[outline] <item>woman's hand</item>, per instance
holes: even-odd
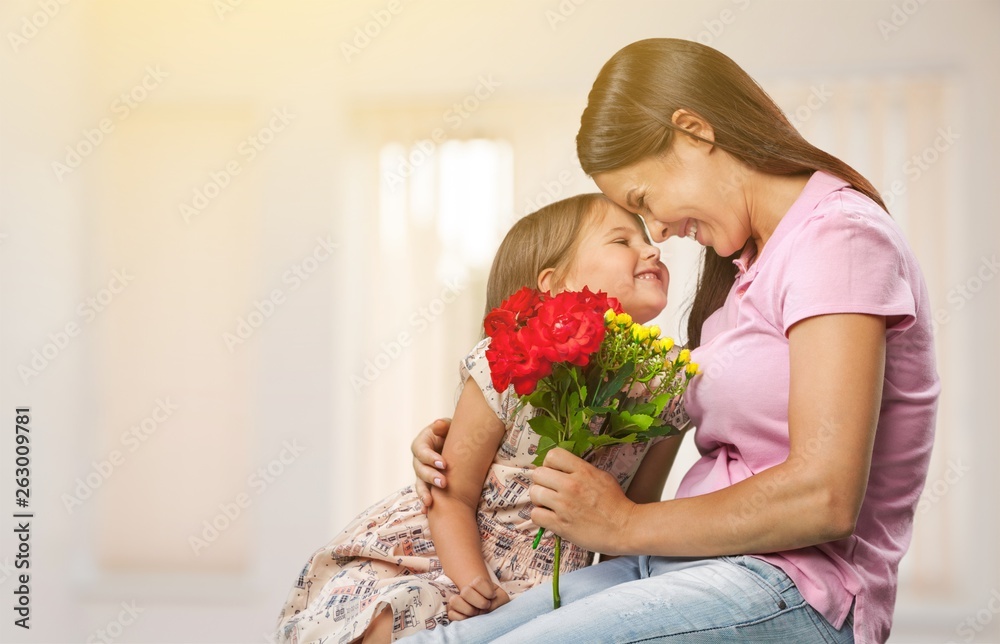
[[[434,485],[443,489],[447,483],[443,471],[447,466],[441,454],[446,436],[450,427],[451,419],[443,418],[435,421],[421,430],[411,444],[411,452],[413,456],[413,466],[417,479],[415,485],[415,490],[422,503],[424,514],[433,503],[430,486]]]
[[[510,598],[502,588],[493,584],[489,581],[477,576],[474,580],[463,588],[458,595],[452,596],[448,602],[448,616],[450,621],[457,621],[483,614],[488,613],[509,602]]]
[[[616,480],[609,474],[595,467],[564,449],[554,447],[546,456],[543,466],[534,470],[533,484],[529,489],[529,497],[535,507],[530,514],[533,522],[574,543],[589,550],[610,554],[626,554],[621,550],[625,539],[621,537],[635,504],[627,498]]]

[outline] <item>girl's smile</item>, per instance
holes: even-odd
[[[638,322],[647,322],[660,313],[666,305],[669,282],[669,271],[660,259],[660,250],[650,243],[640,221],[631,213],[609,202],[604,214],[597,214],[580,240],[573,261],[561,286],[566,289],[578,290],[585,286],[594,291],[601,290],[618,299],[624,309]]]

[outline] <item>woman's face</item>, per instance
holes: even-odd
[[[633,215],[609,202],[604,213],[594,213],[594,220],[587,225],[561,287],[568,290],[579,290],[586,286],[593,291],[603,291],[618,299],[624,310],[640,323],[648,322],[661,312],[666,305],[669,274],[665,265],[661,262],[659,249],[646,241],[645,232]]]
[[[712,246],[721,256],[728,256],[743,248],[752,233],[742,188],[744,178],[739,166],[725,153],[710,145],[679,134],[675,136],[670,149],[663,155],[647,157],[633,164],[618,169],[595,174],[593,178],[602,192],[618,205],[643,217],[654,241],[660,242],[672,236],[689,237],[706,246]]]

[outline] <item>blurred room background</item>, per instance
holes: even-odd
[[[670,36],[699,40],[728,54],[762,84],[809,140],[858,168],[879,187],[921,261],[935,311],[938,365],[943,384],[932,467],[901,576],[892,642],[1000,641],[1000,539],[998,286],[1000,226],[992,190],[999,159],[1000,4],[993,0],[713,0],[703,1],[517,0],[503,3],[397,0],[306,1],[242,0],[8,0],[0,4],[2,99],[0,106],[0,408],[7,419],[0,464],[5,514],[14,508],[14,408],[29,405],[32,421],[31,631],[16,628],[5,608],[0,641],[16,642],[268,642],[280,606],[307,558],[360,510],[413,479],[407,445],[420,426],[451,412],[458,386],[458,362],[477,340],[491,255],[511,222],[541,205],[595,188],[575,160],[575,134],[592,80],[612,53],[636,39]],[[684,304],[693,286],[699,247],[683,239],[663,245],[673,280],[661,326],[682,340]],[[14,519],[5,518],[0,533],[0,589],[6,607],[16,587]],[[689,438],[664,496],[669,499],[695,451]]]

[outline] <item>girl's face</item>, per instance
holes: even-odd
[[[689,137],[677,136],[667,154],[648,157],[625,167],[595,174],[593,178],[603,193],[618,205],[643,217],[654,241],[660,242],[672,236],[688,237],[705,246],[712,246],[719,255],[728,256],[743,248],[752,232],[741,188],[742,178],[739,167],[719,151],[710,152],[707,145],[691,145]]]
[[[661,262],[659,249],[646,241],[645,232],[632,214],[609,202],[604,213],[594,213],[593,220],[586,226],[562,285],[565,290],[579,290],[586,286],[592,291],[603,291],[619,300],[624,310],[640,323],[649,321],[661,312],[666,305],[669,274],[665,265]]]

